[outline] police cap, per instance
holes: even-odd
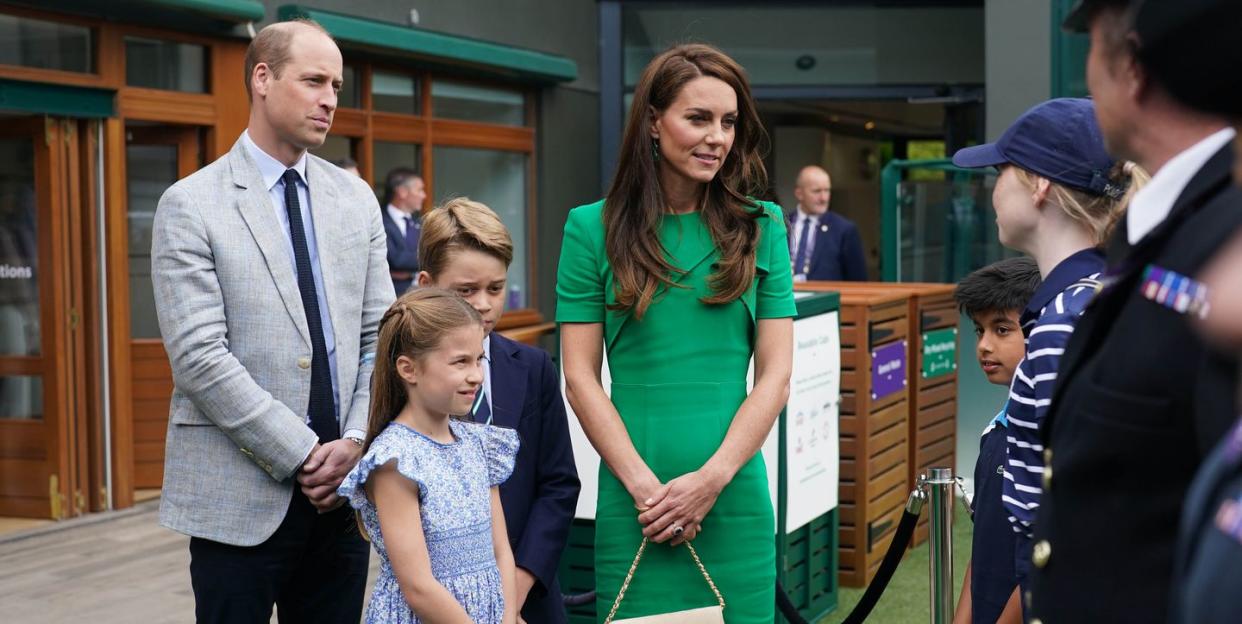
[[[1238,0],[1145,0],[1136,14],[1134,30],[1139,39],[1138,58],[1154,80],[1165,87],[1171,94],[1192,108],[1233,117],[1242,117],[1242,46],[1239,41],[1239,34],[1242,30],[1242,3]]]
[[[1108,8],[1126,9],[1137,0],[1077,0],[1062,22],[1062,28],[1070,32],[1085,33],[1090,30],[1091,19],[1101,10]]]

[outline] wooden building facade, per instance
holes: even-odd
[[[49,12],[37,2],[0,2],[0,515],[60,519],[134,504],[136,491],[160,488],[172,377],[156,321],[150,277],[150,228],[159,197],[168,186],[230,150],[249,119],[242,64],[249,37],[265,18],[313,17],[331,32],[345,53],[345,82],[329,141],[316,153],[330,159],[349,156],[359,163],[360,174],[381,189],[386,170],[400,165],[419,169],[427,182],[429,202],[461,194],[486,202],[499,212],[516,238],[509,311],[500,325],[529,340],[549,328],[535,308],[540,288],[537,277],[537,122],[541,88],[575,79],[577,65],[565,57],[298,6],[281,6],[273,15],[253,0],[145,0],[126,2],[66,0]]]

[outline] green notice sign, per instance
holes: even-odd
[[[956,327],[948,328],[924,332],[922,336],[922,378],[926,379],[936,377],[956,371],[957,335],[958,331]]]

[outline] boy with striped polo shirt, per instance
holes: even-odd
[[[1006,246],[1034,257],[1044,281],[1021,314],[1020,322],[1027,341],[1026,353],[1011,383],[1008,408],[1007,459],[1001,496],[1017,538],[1014,562],[1016,577],[1025,593],[1032,564],[1041,566],[1048,554],[1032,551],[1031,526],[1038,508],[1045,470],[1039,429],[1052,398],[1059,360],[1074,326],[1099,287],[1097,279],[1106,266],[1100,246],[1132,193],[1147,176],[1131,163],[1116,162],[1106,153],[1090,99],[1062,98],[1039,104],[1022,115],[995,143],[963,149],[954,154],[954,164],[965,167],[997,167],[1000,173],[993,194],[1000,240]]]

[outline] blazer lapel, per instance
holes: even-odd
[[[1072,349],[1073,357],[1062,360],[1058,376],[1063,379],[1072,377],[1109,334],[1112,328],[1112,322],[1121,312],[1131,293],[1139,286],[1138,282],[1143,270],[1165,250],[1167,239],[1174,234],[1183,222],[1205,204],[1209,195],[1219,192],[1222,186],[1230,183],[1229,174],[1232,145],[1228,145],[1217,153],[1196,173],[1176,200],[1167,217],[1154,229],[1132,246],[1127,243],[1124,217],[1108,247],[1112,253],[1125,253],[1124,257],[1114,267],[1112,262],[1104,280],[1104,289],[1089,303],[1088,314],[1084,314],[1076,327],[1070,344],[1080,341],[1082,346]],[[1055,412],[1048,412],[1050,421]],[[1052,431],[1048,425],[1044,431]]]
[[[493,417],[495,424],[516,429],[520,419],[525,398],[528,365],[519,358],[519,351],[510,340],[494,332],[491,337],[491,376]]]
[[[240,138],[229,153],[229,162],[234,184],[242,190],[238,202],[239,209],[261,251],[284,305],[307,345],[312,344],[297,283],[295,271],[286,249],[286,237],[256,165],[249,158]]]
[[[340,212],[337,208],[335,189],[328,183],[329,175],[320,169],[318,161],[308,156],[307,173],[311,211],[318,252],[319,264],[325,291],[324,295],[328,305],[330,318],[334,328],[346,327],[338,317],[343,306],[339,298],[343,285],[338,283],[339,272],[333,260],[349,250],[342,249],[342,235],[349,230],[340,220]]]

